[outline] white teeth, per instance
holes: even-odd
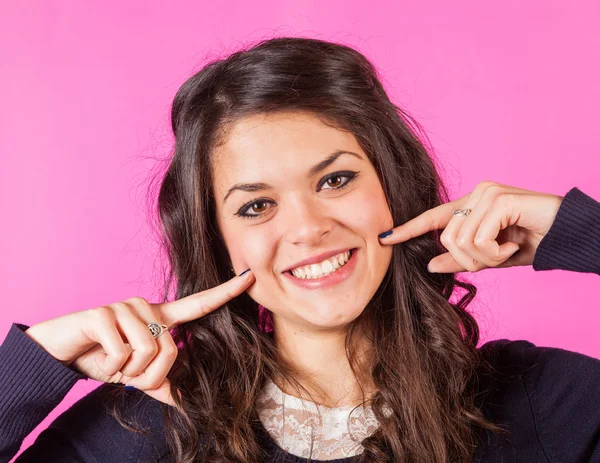
[[[310,267],[310,271],[307,273],[314,275],[319,275],[322,273],[324,273],[320,264],[311,264]]]
[[[343,266],[350,259],[350,252],[346,251],[323,261],[322,262],[296,268],[290,271],[295,277],[303,279],[315,279],[332,273]]]

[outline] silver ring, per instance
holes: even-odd
[[[168,329],[168,327],[167,326],[163,324],[159,324],[154,322],[151,322],[147,324],[147,325],[150,331],[154,338],[158,338],[164,331]]]
[[[472,211],[471,209],[457,209],[453,211],[453,215],[459,215],[467,217]]]

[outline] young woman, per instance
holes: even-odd
[[[600,360],[556,348],[538,347],[526,341],[493,340],[478,349],[478,324],[466,309],[477,289],[453,273],[532,264],[535,270],[561,269],[600,274],[600,204],[574,187],[564,197],[483,181],[468,195],[451,202],[414,121],[389,100],[370,62],[357,51],[341,45],[305,38],[276,38],[211,63],[183,84],[172,105],[172,126],[176,141],[172,161],[161,185],[158,207],[171,269],[162,303],[151,303],[140,297],[58,317],[30,326],[14,323],[0,350],[0,457],[14,457],[24,437],[51,411],[78,380],[90,378],[107,383],[87,395],[52,423],[16,461],[223,462],[346,462],[589,461],[600,458]]]

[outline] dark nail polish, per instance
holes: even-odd
[[[136,387],[128,385],[124,386],[125,389],[137,389]]]
[[[250,268],[248,268],[248,269],[241,273],[239,276],[242,276],[250,270]]]
[[[391,229],[378,235],[379,238],[383,238],[390,235],[391,233],[392,235],[393,229]]]
[[[521,250],[522,249],[518,249],[516,252],[511,255],[511,258],[518,254]]]

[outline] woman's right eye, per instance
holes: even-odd
[[[245,218],[256,218],[261,216],[267,208],[265,208],[265,204],[266,205],[273,202],[262,199],[253,200],[243,205],[238,211],[235,215]],[[254,212],[257,214],[248,214],[249,210]]]

